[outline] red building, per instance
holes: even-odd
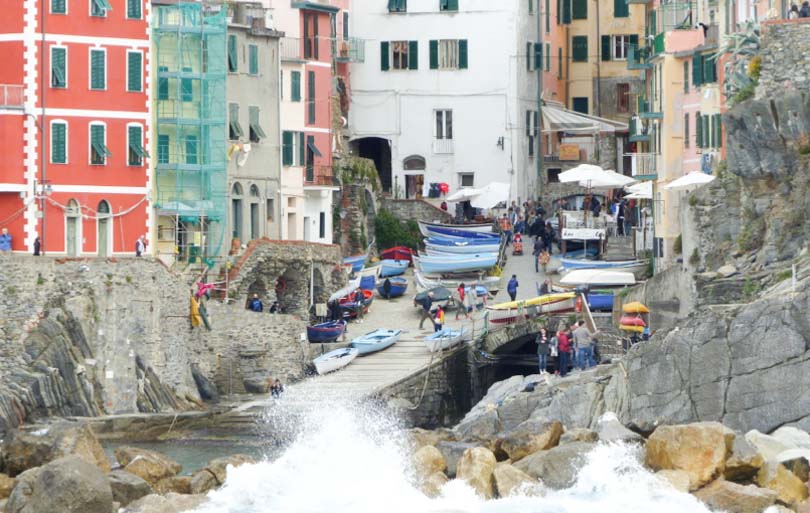
[[[0,227],[7,227],[13,238],[13,251],[32,251],[35,238],[40,235],[43,250],[48,254],[102,256],[133,253],[137,237],[148,233],[150,176],[149,135],[151,126],[149,76],[149,0],[7,0],[0,24],[0,55],[4,56],[0,72],[0,220]]]

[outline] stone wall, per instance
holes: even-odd
[[[806,92],[810,91],[810,38],[810,18],[800,18],[795,20],[778,20],[770,21],[762,23],[761,51],[762,61],[760,80],[756,93],[757,98],[768,98],[782,93],[786,90],[795,89]]]
[[[381,203],[381,206],[392,213],[395,217],[401,220],[407,220],[411,219],[419,221],[432,222],[440,222],[444,223],[453,222],[454,218],[453,214],[449,211],[445,211],[437,207],[426,201],[419,199],[400,199],[384,198]]]
[[[618,318],[621,314],[621,305],[635,301],[643,303],[651,309],[649,322],[652,330],[669,330],[675,328],[681,320],[689,315],[694,309],[696,302],[695,286],[692,273],[680,265],[675,265],[657,274],[643,283],[628,290],[620,296],[616,296],[616,306],[614,310],[614,322],[618,325]]]

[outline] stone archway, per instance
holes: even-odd
[[[265,282],[261,278],[257,278],[248,288],[248,292],[245,299],[245,308],[248,308],[251,300],[254,294],[257,294],[262,301],[269,307],[268,301],[271,299],[268,295],[267,288]]]
[[[309,273],[309,269],[300,268],[296,266],[286,268],[282,274],[276,278],[275,285],[276,296],[281,313],[305,315],[308,311],[309,305],[309,281],[307,278]]]

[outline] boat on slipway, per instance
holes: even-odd
[[[346,326],[346,322],[342,320],[338,321],[330,321],[313,325],[307,327],[307,332],[308,340],[313,343],[321,343],[332,342],[336,340],[345,332]]]
[[[368,258],[368,254],[361,254],[352,256],[344,257],[343,260],[344,265],[351,266],[351,271],[355,273],[363,269],[365,265]]]
[[[621,287],[635,285],[636,281],[634,274],[630,272],[606,269],[577,269],[569,272],[560,279],[560,285],[566,287],[588,286],[591,287]]]
[[[398,276],[404,273],[410,265],[410,260],[403,260],[383,259],[379,265],[380,269],[379,276],[382,277]]]
[[[562,267],[559,272],[566,273],[574,270],[585,269],[614,270],[633,273],[636,278],[642,277],[648,267],[648,262],[641,260],[625,260],[617,261],[595,260],[568,258],[564,257],[560,259]]]
[[[446,287],[455,289],[459,283],[463,283],[467,286],[483,286],[489,293],[494,294],[499,290],[500,286],[501,277],[495,276],[476,276],[478,275],[468,276],[458,275],[451,278],[444,278],[440,275],[432,275],[423,273],[419,271],[415,271],[414,276],[417,286],[423,289],[430,289],[438,287]]]
[[[376,288],[379,295],[386,299],[390,299],[402,296],[406,291],[408,287],[408,282],[405,278],[399,277],[392,277],[383,279],[377,282]],[[386,291],[385,282],[387,280],[391,287]]]
[[[373,353],[388,348],[398,341],[403,331],[399,330],[378,329],[368,333],[352,340],[351,347],[355,348],[359,351],[359,355],[364,355]]]
[[[573,312],[576,308],[576,293],[570,292],[568,293],[553,293],[526,300],[503,303],[487,307],[488,321],[494,324],[507,324],[545,314],[555,314]]]
[[[359,355],[359,350],[355,348],[341,348],[324,354],[314,359],[313,363],[319,375],[322,375],[343,368],[353,361]]]
[[[467,329],[463,327],[459,329],[446,328],[425,337],[424,342],[429,352],[435,352],[445,350],[469,339],[469,333]]]
[[[465,236],[476,233],[493,235],[493,223],[465,224],[455,224],[435,223],[423,221],[418,221],[419,228],[423,236],[429,237],[433,234],[443,231],[451,235],[456,235],[453,232],[460,234],[459,236]]]
[[[480,254],[448,255],[441,256],[431,255],[421,255],[418,257],[414,257],[416,268],[426,273],[453,274],[487,270],[497,265],[498,253],[482,253]]]

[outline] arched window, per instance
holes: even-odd
[[[426,162],[423,156],[413,155],[408,157],[403,160],[403,169],[407,171],[412,170],[425,170],[426,166]]]
[[[109,215],[110,213],[110,207],[109,203],[105,200],[103,200],[99,202],[98,206],[97,211],[99,215]]]
[[[258,186],[254,184],[250,186],[250,196],[257,197],[261,196],[260,195]]]
[[[242,196],[243,194],[243,189],[240,183],[238,182],[237,182],[233,184],[232,191],[232,195],[237,196]]]

